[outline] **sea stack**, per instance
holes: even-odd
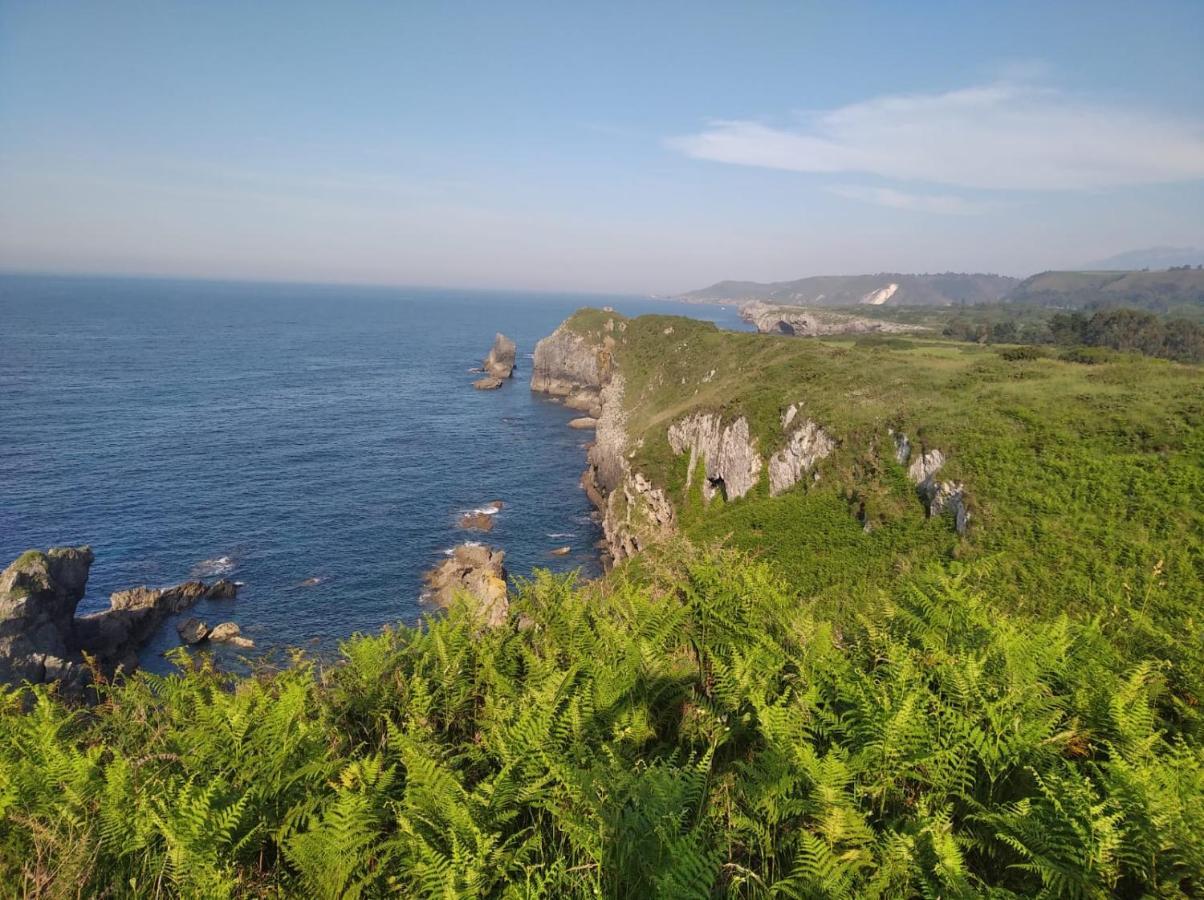
[[[516,359],[516,346],[515,342],[500,332],[495,335],[494,342],[488,354],[483,361],[483,368],[486,374],[495,379],[507,379],[512,377]]]

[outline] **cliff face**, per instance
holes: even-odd
[[[623,408],[624,379],[616,372],[600,392],[601,412],[597,425],[596,439],[588,454],[588,467],[582,478],[582,484],[591,500],[599,510],[610,562],[617,562],[633,556],[649,543],[671,535],[677,529],[673,507],[666,494],[640,473],[632,470],[627,458],[628,438]]]
[[[596,341],[574,331],[564,322],[553,334],[539,341],[534,350],[531,389],[564,399],[565,404],[572,408],[589,412],[595,419],[601,415],[601,391],[610,378],[613,363],[612,352],[615,345],[613,334],[617,327],[625,328],[625,322],[611,318],[608,332],[602,340]]]
[[[870,333],[908,333],[926,330],[918,326],[823,311],[810,310],[797,307],[774,305],[756,301],[745,304],[741,309],[741,317],[746,321],[755,325],[759,332],[797,336],[815,336]],[[872,305],[879,305],[879,301],[869,300]]]
[[[704,478],[701,488],[704,499],[708,502],[721,492],[725,499],[734,499],[744,496],[757,483],[763,463],[750,434],[747,420],[741,417],[724,427],[718,414],[694,414],[673,424],[668,430],[668,441],[674,453],[680,455],[689,451],[686,488],[691,486],[698,460],[703,462]]]
[[[588,412],[595,420],[596,435],[587,457],[588,464],[580,482],[599,514],[606,546],[605,561],[609,564],[631,557],[650,542],[671,534],[677,528],[673,508],[666,494],[638,472],[632,470],[627,457],[629,441],[624,410],[624,380],[615,368],[613,351],[627,324],[623,318],[613,315],[602,322],[597,336],[586,336],[572,329],[569,319],[535,346],[531,390],[563,398],[567,406]]]

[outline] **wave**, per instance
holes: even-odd
[[[576,532],[558,532],[554,533],[548,533],[545,535],[549,538],[556,539],[570,538],[576,536]]]
[[[450,556],[454,555],[456,548],[460,546],[478,547],[482,546],[482,542],[476,541],[465,541],[453,547],[446,548],[441,552],[446,556]]]
[[[486,504],[486,505],[468,510],[463,515],[487,515],[491,516],[499,513],[501,508],[494,504]]]
[[[191,569],[190,575],[195,578],[201,578],[227,575],[234,571],[237,566],[237,562],[232,556],[221,556],[215,558],[203,560]]]

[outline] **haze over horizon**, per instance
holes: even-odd
[[[586,11],[536,3],[405,8],[384,4],[26,3],[0,0],[0,270],[652,293],[677,292],[723,280],[779,281],[823,273],[978,271],[1020,276],[1154,248],[1204,247],[1204,8],[1198,2],[1018,4],[970,9],[954,3],[816,5],[757,3],[724,10],[620,3]]]

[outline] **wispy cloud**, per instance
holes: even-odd
[[[863,173],[901,181],[913,180],[966,188],[1048,191],[1084,190],[1204,179],[1204,123],[1123,106],[1094,104],[1060,91],[1015,81],[1003,81],[944,93],[885,96],[822,112],[791,128],[747,120],[717,120],[696,134],[669,139],[669,145],[697,159],[810,173]]]
[[[850,199],[883,206],[907,210],[950,215],[971,215],[985,212],[989,207],[985,204],[973,202],[959,196],[944,194],[923,194],[883,187],[848,185],[835,185],[828,188],[829,192]]]

